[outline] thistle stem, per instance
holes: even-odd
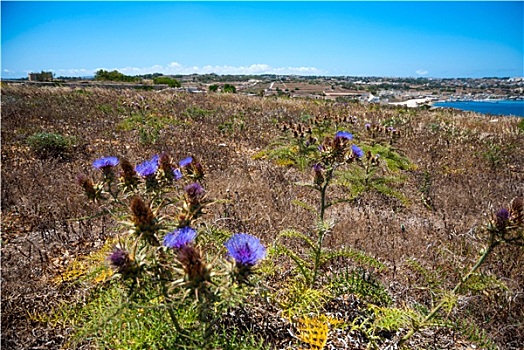
[[[469,271],[466,275],[461,278],[452,291],[453,296],[457,294],[459,290],[469,279],[477,270],[484,262],[485,260],[498,244],[499,245],[501,242],[495,239],[493,235],[491,235],[489,244],[484,251],[476,263]],[[400,346],[413,336],[417,331],[435,317],[438,312],[446,305],[446,301],[442,300],[439,304],[434,307],[431,311],[424,319],[421,324],[414,327],[398,342],[399,347]]]
[[[334,169],[330,168],[326,173],[325,182],[320,188],[320,192],[321,194],[320,198],[319,219],[322,224],[324,224],[325,211],[328,206],[326,203],[326,192],[332,178]],[[320,266],[320,261],[322,253],[322,249],[323,241],[326,231],[322,227],[318,233],[317,247],[314,251],[315,257],[313,275],[310,283],[312,287],[315,284],[318,273],[318,270]]]

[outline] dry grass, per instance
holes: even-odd
[[[350,246],[364,251],[386,264],[389,269],[379,276],[398,304],[416,302],[430,306],[431,299],[426,280],[409,266],[408,259],[414,259],[427,269],[439,275],[442,288],[452,288],[462,270],[473,263],[482,244],[478,228],[489,219],[489,215],[518,195],[524,195],[524,137],[518,127],[518,118],[496,118],[446,110],[414,110],[316,101],[250,97],[227,94],[196,95],[183,93],[100,89],[36,88],[15,85],[2,87],[2,345],[6,348],[58,348],[71,330],[53,329],[52,325],[39,323],[30,317],[31,312],[44,312],[63,298],[74,298],[80,292],[55,285],[49,281],[63,270],[70,260],[93,249],[115,232],[113,223],[103,218],[78,219],[92,215],[93,209],[80,192],[74,180],[78,173],[93,174],[90,163],[100,156],[116,155],[137,163],[160,151],[167,151],[177,160],[192,154],[202,161],[207,170],[206,189],[214,198],[230,198],[231,204],[215,206],[207,216],[209,221],[222,228],[256,234],[269,245],[283,229],[294,228],[306,231],[315,222],[309,213],[291,203],[292,199],[311,200],[312,195],[307,189],[294,186],[295,182],[310,179],[310,173],[279,166],[265,160],[254,160],[252,156],[269,145],[280,132],[277,127],[283,121],[299,122],[304,115],[356,115],[358,124],[345,126],[363,140],[363,124],[390,122],[402,131],[402,136],[395,145],[398,152],[408,157],[416,165],[412,170],[404,171],[405,181],[399,189],[408,199],[409,204],[373,193],[364,194],[351,204],[338,206],[327,214],[338,222],[325,244],[332,247]],[[491,256],[482,270],[507,285],[507,290],[491,290],[480,294],[468,293],[454,312],[475,322],[503,349],[517,349],[524,341],[524,256],[522,248],[504,247]],[[38,159],[26,144],[27,137],[43,131],[75,137],[72,156],[65,159]],[[124,124],[142,112],[157,119],[156,124]],[[341,268],[348,262],[339,260],[332,268]]]

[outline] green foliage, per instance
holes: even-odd
[[[280,138],[273,141],[266,149],[259,152],[253,157],[256,159],[266,158],[274,162],[280,166],[296,166],[299,170],[303,171],[311,166],[313,157],[318,151],[318,145],[312,144],[308,144],[306,139],[302,138],[293,138],[289,139],[285,138]]]
[[[344,295],[349,293],[353,294],[370,303],[381,306],[390,306],[393,302],[391,297],[384,286],[380,282],[364,269],[359,269],[349,270],[347,267],[344,272],[333,275],[329,280],[329,285],[328,289],[335,295]]]
[[[154,77],[153,80],[154,84],[165,84],[172,88],[177,87],[181,87],[181,83],[177,80],[176,79],[164,76],[157,76],[159,77]]]
[[[103,103],[105,104],[98,104],[96,107],[96,109],[102,112],[106,115],[111,115],[113,114],[115,110],[111,104]]]
[[[218,128],[221,133],[228,134],[240,133],[244,130],[245,126],[244,120],[245,116],[241,114],[237,114],[230,116],[228,121],[225,122],[218,125]]]
[[[418,274],[420,278],[423,282],[425,286],[429,287],[431,290],[435,290],[438,288],[440,288],[444,280],[445,275],[441,273],[437,273],[430,271],[426,268],[422,266],[419,262],[414,259],[407,259],[407,265]]]
[[[501,146],[492,142],[488,142],[487,146],[487,150],[485,150],[482,154],[482,155],[488,162],[493,170],[496,170],[500,168],[503,164],[503,156]]]
[[[370,147],[365,145],[361,147],[365,152],[370,151],[372,154],[380,156],[380,162],[385,162],[388,170],[393,172],[397,172],[403,170],[413,170],[414,166],[408,157],[404,156],[400,154],[390,145],[385,145],[377,143]]]
[[[280,307],[283,311],[283,315],[288,318],[307,315],[312,313],[317,315],[321,313],[322,308],[329,298],[329,294],[327,290],[315,288],[311,288],[300,280],[295,279],[288,282],[275,297]]]
[[[142,349],[146,347],[152,349],[163,349],[175,346],[179,341],[180,336],[171,324],[162,304],[158,302],[152,305],[142,305],[131,302],[124,297],[122,291],[117,283],[112,283],[108,286],[95,290],[84,305],[74,305],[66,304],[60,311],[60,322],[65,326],[73,325],[77,331],[70,340],[70,347],[76,347],[87,339],[99,349]]]
[[[75,139],[71,137],[60,135],[62,134],[47,132],[39,132],[29,136],[25,141],[35,155],[41,158],[67,158],[75,141]]]
[[[95,80],[100,81],[108,81],[129,82],[137,82],[141,80],[139,77],[128,76],[121,73],[116,70],[110,71],[108,71],[101,69],[95,73]]]
[[[394,175],[388,176],[379,176],[377,169],[379,168],[369,169],[358,167],[354,167],[347,170],[339,171],[335,183],[342,186],[348,190],[350,199],[356,198],[362,194],[368,192],[376,192],[386,196],[398,199],[402,204],[407,205],[409,200],[399,191],[395,188],[402,184],[405,179],[401,176]]]
[[[465,291],[467,290],[478,294],[482,293],[487,294],[490,292],[500,292],[507,291],[508,287],[505,283],[494,276],[490,275],[486,275],[481,273],[476,273],[471,276],[465,284],[461,287],[461,291]]]
[[[434,209],[432,199],[430,195],[430,192],[432,184],[432,178],[429,172],[425,170],[423,177],[423,181],[419,189],[421,193],[421,198],[424,205],[429,209]]]
[[[208,87],[209,92],[217,92],[219,87],[217,84],[213,84]]]
[[[373,313],[373,324],[372,328],[374,333],[382,331],[395,332],[403,328],[406,328],[412,325],[420,322],[420,315],[410,309],[404,309],[392,307],[382,307],[371,304],[369,306]]]
[[[313,239],[302,233],[295,230],[289,229],[281,232],[275,245],[277,253],[288,257],[294,262],[298,272],[298,277],[306,286],[313,286],[316,282],[318,269],[332,260],[340,258],[347,258],[362,266],[375,268],[381,270],[386,267],[377,260],[364,252],[349,248],[345,248],[336,250],[326,249],[322,247],[322,236]],[[305,254],[300,254],[277,242],[283,238],[300,240],[306,247]],[[317,230],[325,233],[331,230],[330,224],[329,227],[319,227]]]
[[[183,113],[184,116],[192,120],[198,121],[202,121],[214,111],[212,110],[208,110],[200,108],[196,106],[191,106],[186,109]]]
[[[165,116],[152,113],[148,113],[144,114],[140,113],[133,113],[132,115],[120,121],[117,126],[117,130],[128,131],[137,130],[139,135],[139,142],[144,145],[150,145],[154,144],[159,140],[162,130],[172,125],[182,125],[183,123],[169,116]]]
[[[464,320],[458,322],[455,327],[457,330],[465,336],[467,340],[471,341],[478,345],[481,349],[490,350],[498,350],[499,348],[489,337],[484,330],[480,328],[473,322]]]
[[[517,125],[518,131],[519,129],[521,133],[524,133],[524,118],[520,118],[520,119]]]
[[[231,84],[225,83],[222,89],[222,91],[225,93],[236,93],[236,91],[237,91],[235,86]]]
[[[211,349],[232,350],[269,350],[272,348],[270,346],[264,344],[264,339],[260,339],[254,335],[248,334],[243,334],[235,328],[223,328],[222,333],[218,334],[216,338],[211,341],[207,348]]]

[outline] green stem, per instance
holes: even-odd
[[[325,211],[328,205],[326,203],[326,192],[330,182],[332,178],[334,169],[330,168],[326,173],[325,181],[324,185],[320,189],[321,196],[320,199],[320,208],[319,219],[323,226],[324,223]],[[314,264],[313,276],[310,282],[311,287],[315,284],[318,273],[322,251],[323,240],[325,235],[325,230],[321,229],[318,233],[317,247],[314,250],[315,259]]]
[[[472,267],[466,275],[462,277],[452,291],[452,295],[456,295],[459,290],[469,279],[477,270],[484,262],[488,255],[493,251],[495,247],[502,242],[495,240],[493,235],[490,240],[490,243],[474,266]],[[424,319],[421,324],[414,327],[399,341],[398,345],[400,346],[406,342],[412,336],[422,327],[435,317],[438,312],[446,305],[446,301],[442,300],[438,305],[434,307],[431,311]]]

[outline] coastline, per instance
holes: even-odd
[[[495,99],[473,100],[451,100],[442,100],[431,102],[431,108],[451,108],[456,110],[476,112],[477,113],[488,115],[509,116],[524,117],[524,100],[520,99],[501,99],[493,100]]]

